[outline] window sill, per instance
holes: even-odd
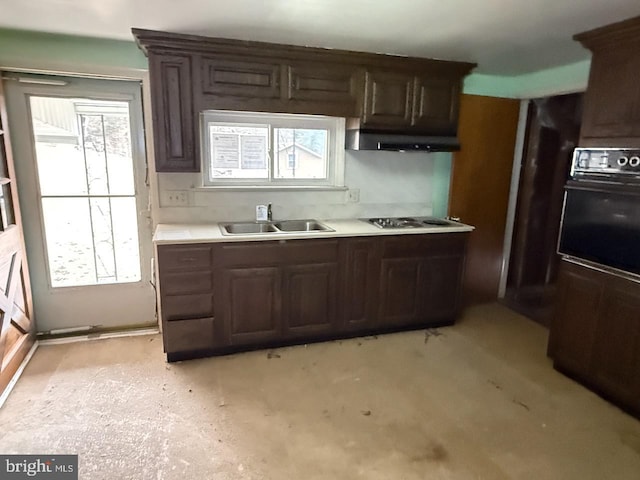
[[[238,191],[301,191],[347,191],[349,187],[343,186],[334,186],[324,185],[312,186],[290,185],[262,185],[256,186],[231,185],[227,186],[202,186],[193,188],[194,191],[203,192]]]

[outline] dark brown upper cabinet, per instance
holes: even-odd
[[[588,88],[585,95],[580,144],[584,146],[611,147],[640,147],[640,83],[637,78],[640,70],[640,16],[628,20],[577,35],[573,37],[593,52]]]
[[[383,71],[367,71],[365,78],[364,105],[361,126],[369,130],[401,131],[424,134],[443,135],[456,135],[462,76],[432,75]]]
[[[191,172],[200,170],[199,113],[210,109],[282,113],[327,115],[354,119],[350,124],[359,124],[369,130],[389,131],[439,135],[456,133],[459,95],[463,78],[476,64],[327,49],[214,38],[137,29],[132,29],[139,46],[149,56],[156,163],[156,172]]]
[[[412,75],[394,73],[385,71],[370,71],[366,73],[364,111],[362,117],[362,125],[367,128],[396,129],[404,129],[411,126],[412,119],[413,97],[414,79]]]
[[[412,114],[412,126],[420,131],[435,135],[456,135],[457,129],[460,95],[462,86],[461,78],[456,76],[432,77],[419,76],[415,78],[414,91],[414,98]]]
[[[293,113],[310,113],[309,110],[331,116],[355,116],[359,114],[358,94],[361,75],[357,68],[350,65],[343,65],[336,63],[312,63],[299,61],[289,63],[286,67],[286,87],[284,97],[289,106],[287,110]]]
[[[294,61],[282,58],[260,57],[240,57],[236,55],[197,56],[194,60],[199,74],[198,91],[200,98],[198,102],[202,109],[210,109],[284,113],[320,114],[336,116],[354,116],[358,114],[357,94],[358,80],[358,71],[352,66],[322,63],[314,64],[307,61]]]
[[[212,109],[221,110],[253,111],[262,112],[281,112],[283,108],[281,98],[282,66],[278,61],[266,59],[244,58],[233,55],[204,55],[195,57],[197,75],[195,96],[199,111]]]
[[[157,172],[199,172],[199,164],[196,154],[196,133],[197,117],[194,113],[191,68],[192,58],[188,55],[177,54],[149,53],[149,65],[151,84],[152,108],[152,115],[154,130],[154,149]]]
[[[251,61],[241,60],[231,56],[204,56],[200,58],[202,76],[201,91],[204,96],[211,96],[216,98],[218,102],[224,103],[224,99],[228,97],[241,97],[265,99],[280,99],[281,64],[273,61]]]

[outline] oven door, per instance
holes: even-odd
[[[636,275],[640,275],[640,188],[611,184],[600,184],[593,182],[570,182],[565,189],[565,196],[561,228],[558,245],[558,252],[563,255],[619,270]]]

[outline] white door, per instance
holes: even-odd
[[[24,226],[25,239],[33,289],[34,311],[39,332],[91,327],[109,328],[155,325],[155,297],[150,281],[152,249],[140,86],[138,82],[3,73]]]

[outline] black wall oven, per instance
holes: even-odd
[[[574,152],[571,176],[565,188],[565,195],[558,249],[559,253],[575,261],[590,263],[636,276],[640,276],[640,150],[628,149],[590,149],[578,148]]]

